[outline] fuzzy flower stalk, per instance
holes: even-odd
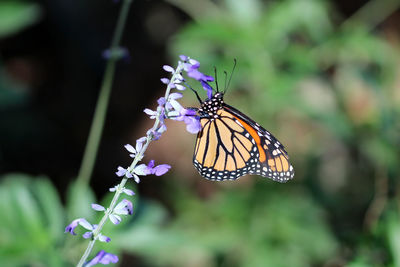
[[[96,211],[105,213],[98,224],[92,224],[83,218],[78,218],[73,221],[65,228],[65,232],[76,235],[75,230],[79,225],[87,230],[83,235],[84,238],[90,240],[87,248],[77,266],[92,266],[96,264],[104,264],[115,263],[119,260],[117,256],[102,250],[90,261],[87,260],[92,251],[96,241],[105,242],[110,242],[111,238],[102,233],[103,227],[108,220],[116,225],[120,223],[125,215],[133,215],[133,206],[131,201],[127,198],[134,195],[133,191],[124,187],[129,180],[139,183],[141,177],[153,174],[157,176],[161,176],[168,172],[171,166],[167,164],[156,165],[154,160],[150,160],[147,164],[139,163],[143,158],[145,152],[152,141],[158,140],[167,129],[165,122],[166,119],[170,119],[185,122],[187,131],[194,134],[201,130],[200,122],[195,110],[184,108],[177,100],[183,96],[178,92],[187,89],[183,84],[186,84],[183,74],[200,82],[209,96],[211,88],[207,82],[213,81],[213,77],[205,75],[199,71],[200,63],[195,60],[183,55],[181,55],[176,68],[167,65],[163,65],[163,69],[170,74],[171,78],[162,78],[161,82],[166,84],[166,88],[165,95],[157,100],[158,105],[155,111],[147,108],[144,111],[150,118],[155,120],[152,128],[147,131],[146,135],[136,140],[135,146],[129,144],[125,145],[125,149],[129,152],[129,156],[133,159],[131,164],[126,168],[119,166],[115,174],[122,179],[119,184],[109,190],[115,194],[108,208],[106,208],[98,204],[91,204],[92,208]],[[122,194],[128,197],[120,200]]]

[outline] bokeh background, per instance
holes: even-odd
[[[80,166],[106,62],[101,53],[109,47],[121,3],[105,0],[88,1],[44,0],[38,1],[0,0],[0,262],[0,266],[71,266],[78,261],[88,242],[80,238],[64,234],[64,228],[73,218],[84,217],[95,224],[99,219],[88,203],[98,202],[107,205],[111,196],[107,189],[120,181],[114,174],[118,165],[127,166],[131,160],[122,146],[144,135],[151,123],[142,111],[145,107],[153,108],[165,89],[159,79],[165,76],[162,65],[175,65],[181,53],[200,60],[202,72],[213,75],[213,66],[218,68],[220,84],[224,84],[223,71],[231,72],[234,57],[238,63],[224,100],[247,114],[273,133],[286,147],[296,171],[295,179],[285,184],[278,184],[262,177],[248,176],[233,182],[215,183],[201,178],[192,167],[192,155],[195,136],[188,133],[182,123],[168,121],[168,130],[159,141],[152,143],[144,159],[172,165],[171,171],[163,177],[145,176],[138,186],[131,184],[136,193],[134,200],[135,214],[118,226],[109,225],[104,232],[112,238],[110,245],[97,244],[95,250],[104,249],[120,256],[119,266],[187,266],[191,267],[242,266],[400,266],[400,2],[396,0],[345,1],[311,0],[248,0],[244,1],[226,0],[215,1],[201,0],[133,1],[122,42],[131,55],[118,63],[103,135],[89,189],[79,187],[75,182]],[[182,102],[187,106],[198,106],[193,93],[186,91]]]

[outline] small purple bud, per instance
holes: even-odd
[[[120,216],[112,214],[110,214],[109,217],[110,221],[114,224],[119,224],[121,221],[122,220]]]
[[[80,225],[88,230],[94,230],[94,226],[87,221],[86,219],[82,218],[81,218],[79,222]]]
[[[123,190],[123,194],[124,193],[130,196],[131,196],[135,195],[134,191],[133,191],[129,189],[124,188]]]
[[[100,234],[99,235],[98,240],[102,242],[107,242],[107,243],[111,241],[111,238],[108,237],[104,235]]]
[[[182,94],[180,93],[172,93],[169,95],[169,99],[177,99],[182,98]]]
[[[124,176],[127,170],[120,166],[118,166],[118,172],[117,170],[116,175],[120,177]]]
[[[182,61],[187,61],[189,58],[188,57],[184,55],[181,55],[179,56]]]
[[[82,235],[83,237],[83,238],[87,239],[92,237],[93,236],[93,232],[86,232]]]
[[[166,101],[164,97],[160,97],[157,101],[158,105],[161,106],[165,105]]]
[[[171,81],[167,78],[162,78],[160,79],[162,83],[167,84]]]
[[[186,87],[180,84],[176,84],[176,89],[179,90],[185,90],[186,88]]]
[[[80,219],[76,219],[72,221],[65,229],[65,233],[69,232],[72,235],[76,235],[76,233],[74,231],[75,229],[79,224]]]
[[[136,150],[135,149],[132,145],[128,144],[127,144],[124,146],[127,151],[133,154],[136,154]]]
[[[138,175],[134,174],[133,175],[134,179],[136,183],[140,183],[140,179]]]
[[[105,208],[102,206],[98,204],[92,203],[94,204],[91,204],[92,209],[93,209],[97,211],[105,211]]]
[[[164,65],[163,68],[165,71],[173,73],[175,71],[173,67],[172,69],[172,67],[168,65]]]

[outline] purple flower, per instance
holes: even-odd
[[[135,194],[132,190],[125,188],[123,188],[122,191],[124,193],[130,196],[136,195]],[[109,188],[110,193],[111,192],[115,192],[117,190],[118,186],[116,186],[112,188]]]
[[[156,166],[155,165],[155,161],[153,160],[151,160],[146,167],[146,172],[150,174],[155,174],[156,176],[160,176],[166,173],[171,167],[171,166],[167,164],[163,164]]]
[[[91,204],[92,209],[93,209],[97,211],[105,211],[105,208],[102,206],[98,204],[92,203],[94,204]]]
[[[116,255],[109,253],[108,253],[103,250],[99,251],[94,258],[85,264],[85,267],[89,267],[93,266],[97,264],[102,264],[104,265],[112,263],[116,263],[118,262],[118,258]]]
[[[158,111],[154,111],[150,109],[146,108],[145,110],[144,108],[144,112],[150,116],[150,119],[154,119],[156,118],[158,113],[156,112]]]
[[[162,83],[167,84],[171,81],[167,78],[162,78],[160,79]]]
[[[72,221],[65,229],[65,233],[68,232],[72,235],[76,235],[76,233],[74,231],[75,229],[79,224],[80,219],[76,219]]]
[[[184,117],[184,121],[186,124],[186,130],[191,133],[194,134],[198,133],[202,128],[201,124],[197,116],[186,116]]]
[[[143,144],[146,140],[147,139],[146,137],[142,137],[136,140],[136,151],[139,152],[140,152],[143,146]]]
[[[111,241],[111,238],[108,237],[104,235],[100,234],[99,233],[98,240],[102,242],[107,242],[107,243]]]
[[[171,167],[170,165],[166,164],[162,164],[160,165],[159,165],[154,168],[153,167],[153,172],[156,176],[160,176],[165,174]]]
[[[124,146],[127,151],[131,153],[130,156],[131,157],[133,158],[136,154],[136,150],[135,149],[132,145],[128,144],[127,144]]]
[[[209,100],[210,99],[212,98],[212,94],[213,88],[205,81],[200,81],[200,84],[201,82],[203,89],[207,92],[207,96]]]
[[[160,97],[157,101],[158,105],[160,106],[164,106],[166,102],[165,98],[164,97]]]
[[[150,169],[147,165],[143,164],[139,164],[141,165],[136,166],[133,171],[136,175],[140,175],[143,176],[151,174],[151,167]]]
[[[124,199],[119,203],[118,203],[116,207],[114,208],[113,212],[114,214],[123,215],[131,215],[133,212],[133,205],[130,200]]]
[[[78,218],[71,222],[65,229],[65,233],[69,232],[72,235],[76,235],[76,233],[74,231],[77,226],[80,225],[88,230],[93,230],[94,228],[94,226],[89,223],[86,219],[82,218]]]
[[[189,58],[185,55],[181,55],[179,56],[182,61],[186,62]]]
[[[93,236],[93,232],[89,231],[87,233],[86,231],[83,235],[83,238],[88,239],[92,237]]]
[[[189,61],[190,63],[185,64],[185,71],[186,71],[188,76],[199,81],[203,81],[207,82],[210,81],[214,81],[214,78],[211,76],[206,75],[199,71],[200,64],[198,61],[191,59]]]
[[[114,214],[110,214],[109,217],[110,221],[114,224],[119,224],[121,221],[122,220],[120,216]]]
[[[172,67],[168,65],[164,65],[163,68],[165,71],[173,73],[175,71],[173,67],[172,69]]]
[[[116,173],[117,176],[121,177],[126,176],[128,178],[132,178],[132,174],[126,169],[120,166],[118,166],[118,171]]]

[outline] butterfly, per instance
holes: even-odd
[[[253,174],[263,176],[279,182],[286,182],[294,177],[294,171],[293,167],[289,162],[289,157],[283,145],[269,132],[257,123],[241,112],[225,103],[223,99],[224,93],[217,90],[215,94],[203,101],[198,97],[201,102],[201,107],[196,110],[200,119],[201,129],[197,136],[193,158],[193,163],[200,175],[207,179],[215,181],[235,180],[246,174]]]

